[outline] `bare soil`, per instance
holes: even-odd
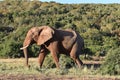
[[[26,74],[28,75],[20,74],[15,74],[17,75],[13,74],[0,74],[0,80],[120,80],[120,79],[114,77],[108,78],[110,77],[103,77],[95,76],[97,77],[89,76],[85,76],[77,77],[63,76],[52,76],[40,75],[42,74],[38,75],[29,74],[31,75]]]

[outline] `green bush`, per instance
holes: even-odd
[[[109,50],[108,52],[108,56],[107,54],[105,61],[100,68],[100,72],[103,74],[117,75],[120,75],[120,47],[117,47],[119,48]]]
[[[64,68],[62,69],[67,68],[74,67],[75,65],[74,61],[68,56],[64,55],[65,54],[60,54],[59,62],[60,66],[60,68]]]
[[[68,68],[76,66],[75,65],[74,61],[69,57],[65,55],[61,54],[58,56],[60,56],[59,60],[60,68],[65,69],[63,68]],[[43,64],[43,67],[46,68],[52,68],[56,67],[52,57],[50,53],[49,55],[47,55]]]
[[[43,68],[54,68],[55,66],[55,64],[51,55],[52,54],[48,54],[45,58],[44,62],[43,63]]]
[[[0,57],[17,57],[16,55],[20,54],[22,57],[23,52],[19,50],[20,46],[21,48],[26,34],[26,33],[29,29],[30,28],[36,26],[47,25],[56,28],[62,28],[60,29],[70,28],[75,30],[80,33],[80,35],[84,38],[85,44],[85,48],[89,49],[84,52],[86,53],[99,56],[100,56],[103,52],[105,56],[107,52],[110,48],[115,48],[119,46],[120,42],[118,41],[119,37],[119,36],[115,34],[111,34],[112,31],[114,30],[118,30],[120,26],[119,18],[120,12],[118,7],[120,6],[119,4],[76,4],[65,4],[40,2],[41,1],[25,1],[21,0],[15,1],[9,0],[2,0],[4,1],[0,1]],[[29,48],[29,52],[31,57],[37,56],[39,52],[37,46],[32,46],[30,47]],[[104,10],[102,7],[104,7],[105,6]],[[10,29],[13,28],[12,30]]]
[[[3,43],[0,45],[0,49],[1,47],[0,51],[1,55],[0,53],[0,57],[9,58],[7,57],[11,58],[20,57],[24,55],[22,53],[21,55],[20,46],[22,46],[22,44],[13,40],[14,39],[10,39],[8,40],[7,40]]]

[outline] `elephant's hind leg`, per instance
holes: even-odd
[[[76,59],[76,62],[79,68],[82,68],[80,67],[84,64],[83,63],[79,58],[79,55]]]
[[[79,58],[79,56],[74,55],[76,56],[71,55],[70,56],[78,66],[80,69],[81,67],[83,64],[83,63]]]
[[[79,55],[78,44],[76,42],[71,50],[70,55],[70,56],[78,66],[80,68],[83,64],[83,62],[79,59]]]

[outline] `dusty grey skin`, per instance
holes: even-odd
[[[26,66],[30,67],[29,66],[28,61],[28,55],[27,48],[28,48],[30,44],[36,43],[37,45],[41,46],[40,52],[39,55],[39,59],[38,57],[40,68],[42,65],[45,57],[48,53],[48,51],[50,51],[53,59],[55,63],[57,68],[59,68],[59,57],[57,55],[61,53],[69,56],[75,61],[76,64],[77,62],[78,67],[81,67],[82,63],[83,64],[81,60],[79,58],[79,54],[83,54],[81,53],[84,46],[84,41],[82,37],[77,33],[74,31],[70,29],[64,30],[55,29],[48,26],[42,26],[40,27],[34,27],[29,30],[26,36],[24,41],[23,46],[21,49],[24,51],[24,55],[26,60]]]

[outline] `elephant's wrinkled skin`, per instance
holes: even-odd
[[[69,56],[77,63],[78,67],[79,67],[83,64],[81,60],[79,58],[79,53],[80,55],[84,46],[84,41],[82,37],[76,32],[70,29],[64,30],[55,29],[48,26],[42,26],[40,27],[34,27],[29,30],[26,36],[24,41],[23,46],[21,49],[23,49],[25,58],[26,60],[26,65],[29,66],[28,63],[28,58],[27,47],[31,44],[36,43],[36,44],[41,46],[40,52],[39,55],[39,59],[38,57],[39,61],[40,67],[42,66],[44,59],[48,52],[49,50],[51,53],[57,68],[59,68],[59,59],[57,55],[60,53],[61,53],[65,54]]]

